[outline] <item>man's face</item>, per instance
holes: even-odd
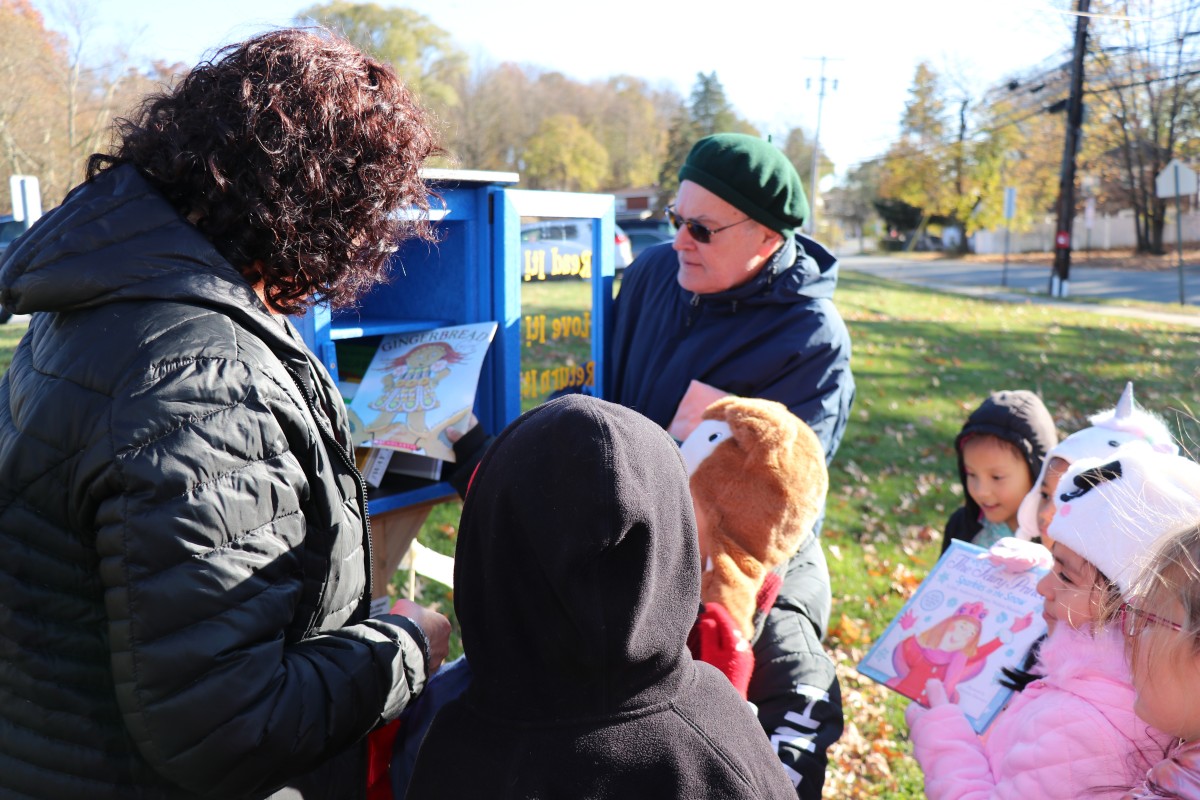
[[[699,185],[686,180],[681,183],[675,205],[676,212],[680,217],[697,222],[712,230],[729,225],[733,226],[715,233],[708,244],[697,243],[684,225],[677,231],[673,245],[679,259],[678,282],[685,290],[701,294],[710,294],[725,291],[748,281],[759,272],[767,260],[782,243],[781,235],[752,220],[743,224],[732,224],[747,219],[746,214]]]

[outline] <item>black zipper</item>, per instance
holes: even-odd
[[[343,463],[356,479],[359,487],[359,504],[364,526],[364,537],[363,542],[366,553],[366,582],[363,602],[369,607],[373,593],[373,551],[370,518],[367,505],[367,485],[361,473],[357,468],[354,460],[331,432],[327,431],[316,411],[314,402],[300,377],[291,366],[284,364],[285,368],[298,388],[305,401],[319,433],[328,446],[339,455]]]

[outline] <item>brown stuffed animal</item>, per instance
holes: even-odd
[[[807,541],[826,496],[828,479],[823,448],[813,431],[779,402],[730,396],[712,403],[702,415],[702,421],[685,441],[682,450],[687,465],[700,536],[700,548],[704,566],[700,598],[706,603],[721,603],[748,641],[753,635],[757,596],[769,571],[788,560]]]

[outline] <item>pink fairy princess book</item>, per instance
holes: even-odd
[[[858,672],[926,706],[925,683],[933,677],[943,681],[949,698],[960,705],[976,732],[982,732],[1004,705],[1013,691],[1000,683],[1003,667],[1020,667],[1034,642],[1047,630],[1040,612],[1044,603],[1035,586],[1047,570],[1039,567],[1015,573],[988,560],[985,548],[955,540],[859,664]]]

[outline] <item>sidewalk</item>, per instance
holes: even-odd
[[[1167,303],[1178,297],[1178,276],[1163,272],[1153,273],[1117,269],[1073,267],[1070,291],[1079,300],[1052,298],[1047,295],[1049,269],[1043,265],[1011,264],[1005,272],[1001,265],[946,260],[918,261],[886,256],[863,256],[851,255],[840,259],[840,269],[849,272],[859,272],[921,287],[980,299],[1014,303],[1031,303],[1076,311],[1149,320],[1200,328],[1200,314],[1120,305],[1122,299]],[[1189,269],[1185,276],[1189,310],[1195,308],[1200,295],[1200,274]],[[1088,298],[1104,299],[1111,302],[1102,304],[1077,301]],[[1005,279],[1010,287],[1025,290],[1014,291],[1001,285]]]

